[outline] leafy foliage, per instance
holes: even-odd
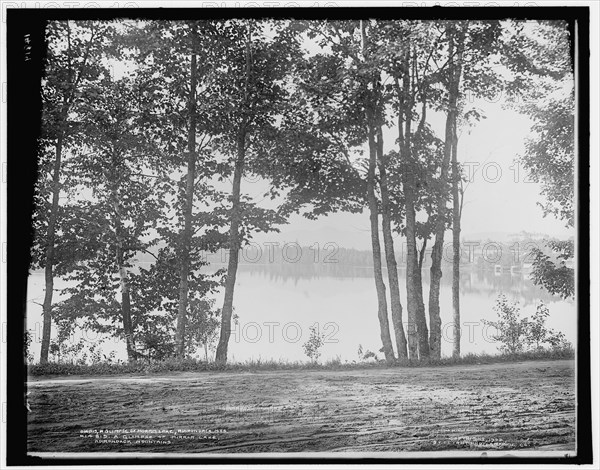
[[[491,336],[494,340],[501,343],[499,347],[500,351],[507,354],[515,354],[523,351],[526,343],[528,323],[526,318],[521,318],[520,309],[516,303],[511,303],[504,294],[500,294],[497,299],[494,308],[499,318],[498,322],[493,322],[484,320],[485,324],[496,328],[497,334]]]
[[[574,244],[572,240],[566,241],[552,241],[546,242],[551,251],[551,255],[540,248],[533,248],[531,252],[533,257],[533,269],[531,273],[531,277],[534,283],[543,287],[552,294],[558,295],[564,298],[574,297],[575,293],[575,280],[574,269],[566,264],[568,260],[574,259]]]
[[[38,180],[35,187],[33,225],[35,231],[34,244],[32,248],[32,267],[44,268],[46,264],[46,250],[48,242],[48,228],[52,212],[53,176],[55,168],[57,147],[60,141],[62,146],[67,146],[78,141],[83,134],[78,117],[78,113],[84,103],[89,88],[92,87],[108,73],[102,62],[103,51],[110,42],[113,34],[113,26],[93,21],[53,21],[48,23],[46,33],[47,47],[44,74],[41,85],[42,99],[42,126],[39,144],[38,165]],[[59,265],[56,270],[58,275],[70,269],[68,261],[72,261],[77,253],[72,250],[74,244],[66,232],[53,240],[57,252],[54,258]],[[69,184],[68,176],[60,172],[58,190],[69,197],[73,192]],[[57,232],[63,220],[70,220],[71,214],[68,207],[58,206],[56,216]],[[62,159],[69,160],[69,155],[62,155]]]
[[[546,327],[546,321],[549,315],[549,311],[546,305],[542,302],[537,305],[536,311],[531,318],[521,318],[521,313],[517,303],[510,302],[502,293],[497,299],[494,309],[497,313],[499,320],[495,322],[483,320],[484,324],[495,328],[497,333],[490,337],[496,341],[500,342],[499,350],[505,354],[513,355],[523,352],[526,348],[532,351],[543,350],[546,343],[554,350],[572,349],[571,344],[565,339],[565,335],[561,332],[557,332]]]
[[[29,330],[24,331],[24,347],[23,356],[27,364],[28,363],[32,363],[34,359],[32,354],[30,350],[33,337],[33,336]]]
[[[308,340],[303,344],[303,348],[306,356],[313,362],[317,362],[321,354],[320,348],[324,345],[324,341],[325,335],[319,333],[318,327],[313,325],[309,329],[310,332]]]
[[[574,161],[575,157],[574,132],[574,87],[573,66],[569,49],[569,32],[565,21],[545,21],[534,23],[513,24],[513,34],[507,35],[503,56],[504,62],[515,76],[506,89],[516,98],[517,109],[532,119],[534,136],[527,141],[525,153],[520,157],[521,161],[533,180],[540,183],[545,201],[539,202],[545,215],[551,214],[564,221],[566,225],[572,227],[574,223]]]

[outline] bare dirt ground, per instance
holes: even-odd
[[[440,451],[445,450],[575,450],[575,385],[573,360],[562,360],[444,367],[372,369],[335,371],[296,370],[292,371],[189,373],[155,376],[31,378],[28,384],[29,396],[28,446],[30,452],[134,452],[203,453]]]

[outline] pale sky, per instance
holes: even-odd
[[[552,237],[565,238],[575,235],[575,230],[566,228],[564,222],[556,219],[552,216],[543,217],[543,212],[536,202],[541,201],[540,185],[530,181],[524,169],[514,162],[524,151],[525,140],[530,136],[531,120],[511,109],[504,109],[505,96],[501,94],[490,100],[467,98],[465,108],[477,107],[487,117],[469,129],[459,129],[458,160],[465,165],[472,179],[465,193],[465,202],[462,218],[462,235],[468,237],[491,236],[498,231],[506,235],[523,231],[547,234]],[[361,214],[338,213],[313,221],[300,217],[292,217],[288,225],[282,227],[280,234],[257,234],[255,241],[297,241],[302,245],[309,246],[316,242],[336,241],[341,247],[371,250],[369,217],[366,211]],[[445,114],[428,109],[428,122],[440,138],[444,138]],[[384,131],[384,148],[386,152],[395,148],[396,126]],[[245,180],[241,189],[249,194],[263,195],[262,183]],[[319,48],[313,41],[307,40],[304,45],[309,54],[318,52]],[[504,75],[508,73],[504,68],[498,65],[498,72]]]
[[[561,238],[565,238],[575,234],[575,230],[565,228],[564,222],[551,216],[543,217],[542,209],[535,203],[541,200],[540,185],[529,180],[524,169],[515,164],[516,157],[523,152],[525,140],[530,134],[530,122],[528,118],[512,110],[502,109],[501,103],[476,102],[476,105],[484,110],[487,117],[475,125],[469,132],[464,128],[459,140],[458,159],[470,169],[472,180],[465,192],[465,203],[462,219],[462,234],[467,237],[500,232],[506,235],[523,231],[541,233]],[[280,234],[257,234],[255,240],[260,243],[264,241],[297,241],[302,245],[310,245],[316,242],[334,241],[340,246],[348,248],[370,249],[370,235],[368,212],[360,214],[338,213],[313,221],[300,217],[292,217],[289,224],[282,227]],[[243,180],[242,190],[248,194],[257,195],[264,193],[262,183]],[[431,125],[439,136],[443,134],[445,116],[439,114],[429,113]],[[384,131],[385,151],[392,150],[397,133],[394,127]]]
[[[575,234],[575,230],[566,228],[563,222],[551,216],[543,217],[542,209],[536,204],[540,199],[540,185],[528,180],[525,170],[514,163],[517,156],[524,151],[525,140],[530,134],[531,120],[513,110],[503,108],[503,95],[489,101],[467,99],[467,107],[480,108],[487,117],[470,129],[463,129],[459,139],[458,160],[465,165],[473,178],[466,191],[462,220],[462,234],[467,237],[498,232],[509,234],[524,231],[541,233],[560,238],[566,238]],[[289,223],[281,228],[281,233],[256,234],[254,238],[257,242],[268,241],[297,241],[303,245],[310,245],[315,242],[333,241],[346,248],[371,249],[368,212],[360,214],[336,213],[314,221],[298,216],[291,217]],[[267,183],[248,176],[242,181],[242,192],[253,196],[266,207],[273,207],[274,203],[263,198]],[[445,114],[428,110],[428,122],[440,138],[444,137]],[[395,148],[396,128],[392,127],[384,131],[385,152]],[[319,48],[314,41],[306,40],[304,46],[309,55],[318,52]],[[126,69],[124,64],[114,63],[115,78],[122,76]],[[231,190],[231,183],[217,184],[220,189]]]

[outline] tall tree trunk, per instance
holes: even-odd
[[[54,285],[54,275],[53,270],[55,259],[55,243],[56,227],[58,219],[58,211],[60,188],[60,177],[64,132],[60,130],[58,136],[55,151],[55,158],[53,172],[52,201],[48,225],[46,254],[45,265],[45,293],[43,305],[43,324],[40,363],[48,363],[48,358],[51,334],[52,318],[52,304]]]
[[[406,277],[407,301],[407,340],[408,358],[418,360],[418,339],[416,325],[416,302],[414,290],[414,283],[411,271],[413,251],[417,248],[412,245],[415,239],[412,232],[414,232],[414,197],[409,175],[405,172],[402,176],[402,181],[405,200],[406,223],[407,251],[408,251],[406,264],[407,268]],[[398,80],[396,80],[396,87],[399,95],[398,126],[398,134],[399,152],[401,157],[405,162],[409,158],[404,129],[404,121],[406,116],[407,96],[406,89],[409,83],[406,74],[402,81],[402,88]]]
[[[435,242],[432,251],[432,259],[429,304],[430,325],[432,329],[430,337],[430,347],[433,355],[440,358],[441,352],[440,288],[442,275],[441,269],[446,221],[445,216],[447,208],[447,198],[444,189],[448,181],[448,173],[456,138],[456,131],[458,111],[457,107],[459,95],[459,88],[462,69],[461,65],[464,40],[464,31],[457,40],[452,25],[447,25],[447,33],[450,40],[449,47],[449,60],[448,107],[446,120],[444,154],[441,166],[440,185],[442,189],[437,198],[437,210],[438,216],[434,230]],[[455,315],[453,317],[454,344],[454,351],[453,356],[455,356],[456,344],[460,342],[460,318]]]
[[[91,46],[96,37],[95,28],[92,22],[91,29],[91,35],[84,52],[82,65],[76,78],[74,78],[75,72],[71,66],[70,58],[68,71],[70,90],[69,95],[63,98],[56,147],[55,160],[53,170],[52,201],[48,225],[45,267],[45,293],[43,305],[43,324],[40,363],[47,363],[51,336],[52,316],[52,306],[54,283],[55,246],[56,236],[56,226],[58,222],[58,209],[60,189],[60,175],[62,158],[63,144],[68,127],[67,119],[74,97],[85,71],[90,52]],[[71,31],[69,21],[67,21],[67,57],[71,52],[71,43],[70,38]]]
[[[423,359],[429,357],[428,327],[426,322],[422,291],[422,278],[419,263],[419,257],[416,242],[416,224],[415,195],[414,182],[410,180],[413,177],[409,176],[403,179],[404,192],[405,196],[406,214],[407,260],[407,302],[409,317],[408,329],[409,335],[408,341],[409,353],[409,357]]]
[[[416,188],[415,175],[412,170],[402,175],[402,179],[405,198],[407,250],[407,307],[409,320],[408,327],[408,340],[409,358],[422,359],[429,357],[428,331],[425,314],[422,291],[422,279],[419,264],[419,259],[416,241]],[[403,90],[400,111],[404,118],[399,118],[399,139],[402,158],[411,166],[413,165],[411,134],[414,97],[411,94],[411,76],[409,71],[410,55],[410,50],[408,47],[404,59],[405,71],[403,79]],[[404,131],[401,130],[404,123]]]
[[[188,105],[190,122],[188,136],[187,178],[185,195],[184,228],[182,235],[182,246],[178,311],[175,341],[176,345],[176,357],[183,358],[185,354],[185,331],[186,327],[189,283],[190,259],[192,232],[192,220],[196,157],[196,118],[195,114],[196,106],[196,53],[191,56],[191,67],[190,92]]]
[[[459,290],[460,282],[460,259],[461,255],[460,240],[462,205],[462,200],[459,200],[459,189],[460,177],[457,159],[457,147],[458,143],[457,126],[458,110],[455,111],[454,118],[454,133],[452,137],[452,186],[453,208],[453,276],[452,287],[453,309],[454,338],[453,349],[453,357],[456,358],[460,357],[460,342],[461,338],[460,315],[460,294]],[[456,74],[454,77],[454,92],[458,98],[459,92],[459,87],[461,78],[465,36],[468,25],[468,20],[464,24],[459,34],[457,45],[457,59]]]
[[[229,235],[229,256],[223,306],[221,313],[221,323],[220,336],[215,355],[215,363],[223,365],[227,363],[228,347],[231,331],[231,322],[233,311],[233,300],[241,243],[239,235],[239,228],[242,216],[240,203],[241,185],[245,162],[247,128],[249,116],[243,116],[237,136],[237,154],[235,162],[232,190],[232,202],[231,223]],[[248,34],[246,44],[246,71],[243,109],[247,106],[249,99],[249,87],[252,70],[252,23],[248,21]]]
[[[430,336],[429,340],[431,357],[437,358],[441,358],[441,327],[440,304],[440,291],[442,272],[441,267],[443,244],[443,228],[441,234],[436,228],[436,236],[434,244],[432,248],[432,264],[430,270],[429,310],[430,328]]]
[[[367,179],[367,195],[370,218],[371,238],[373,257],[375,283],[378,300],[378,316],[380,328],[380,336],[382,341],[384,354],[387,362],[395,361],[389,326],[385,283],[383,279],[381,256],[381,249],[379,237],[378,216],[378,206],[375,191],[376,146],[373,127],[369,124],[369,167]]]
[[[461,177],[458,166],[457,157],[457,135],[455,131],[452,144],[452,186],[453,208],[453,219],[452,223],[453,237],[453,268],[452,291],[453,317],[454,329],[453,358],[460,358],[460,338],[461,334],[460,321],[460,294],[459,290],[460,284],[460,266],[461,248],[460,246],[461,216],[458,185]]]
[[[386,290],[382,272],[381,249],[379,235],[378,204],[375,192],[377,159],[377,149],[375,124],[376,120],[375,112],[378,97],[373,92],[366,106],[365,115],[368,135],[369,155],[369,162],[367,178],[367,198],[370,217],[370,223],[375,283],[378,300],[378,317],[380,328],[380,336],[382,341],[384,354],[387,362],[393,362],[395,359],[390,332],[387,307]],[[367,37],[364,21],[360,21],[362,41],[362,55],[366,60],[367,48]],[[375,77],[372,83],[375,91],[377,86]]]
[[[239,257],[240,246],[239,233],[239,227],[241,220],[240,202],[241,182],[243,174],[245,155],[245,132],[243,129],[238,137],[237,148],[237,156],[235,164],[232,193],[232,210],[231,223],[229,235],[229,256],[223,306],[221,313],[221,328],[219,341],[216,352],[215,361],[219,364],[225,364],[227,361],[228,347],[231,331],[231,321],[233,310],[233,303],[234,293]]]
[[[417,303],[415,275],[416,256],[417,258],[415,239],[415,221],[414,198],[412,186],[409,180],[410,176],[403,177],[403,184],[405,200],[406,220],[407,256],[407,271],[406,275],[407,303],[408,323],[407,327],[408,339],[408,355],[410,359],[419,359],[419,341],[417,329]]]
[[[429,340],[431,355],[435,358],[441,358],[441,327],[440,304],[440,292],[442,273],[442,262],[444,239],[446,227],[446,209],[447,197],[444,192],[447,182],[449,165],[451,157],[451,148],[454,131],[457,96],[451,89],[449,99],[449,108],[446,121],[444,153],[441,165],[440,182],[440,190],[436,202],[438,215],[434,230],[435,240],[431,253],[432,262],[430,270],[429,308],[430,328],[430,336]],[[450,48],[451,61],[454,48],[451,41]],[[454,66],[450,62],[450,70],[452,71]]]
[[[121,295],[121,309],[123,322],[123,326],[126,343],[126,349],[129,362],[135,361],[137,357],[133,333],[133,329],[131,313],[131,301],[129,283],[127,271],[124,262],[124,243],[122,219],[122,215],[120,201],[116,188],[112,190],[113,206],[115,212],[115,222],[117,243],[116,252],[116,258],[120,277]]]
[[[398,271],[394,248],[391,223],[389,196],[386,167],[383,154],[383,139],[381,125],[377,129],[377,153],[379,165],[380,182],[382,205],[382,226],[385,252],[390,290],[392,321],[396,341],[396,345],[399,358],[407,358],[407,342],[402,321],[402,308],[398,276]]]
[[[426,318],[426,312],[423,297],[422,277],[421,266],[419,262],[419,256],[415,241],[414,263],[415,291],[417,306],[417,330],[419,341],[419,359],[425,359],[430,357],[430,353],[428,335],[428,328]]]

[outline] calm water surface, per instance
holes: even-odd
[[[230,357],[235,360],[263,359],[305,360],[302,344],[308,339],[310,326],[317,325],[326,338],[326,343],[322,348],[322,360],[339,357],[343,361],[357,360],[358,347],[376,352],[381,348],[377,315],[377,299],[371,268],[334,265],[325,268],[289,264],[257,265],[240,265],[235,292],[234,307],[240,321],[232,333],[230,345]],[[576,303],[553,296],[533,285],[527,276],[468,270],[461,274],[461,310],[462,336],[461,347],[463,353],[496,353],[497,346],[490,337],[495,331],[483,325],[482,320],[495,320],[494,303],[499,293],[505,293],[509,299],[518,301],[525,316],[531,315],[540,301],[544,301],[551,312],[546,326],[563,332],[569,341],[576,345],[577,319]],[[43,301],[44,279],[42,271],[30,275],[28,286],[28,329],[41,332],[41,307],[34,303]],[[442,355],[450,355],[452,350],[452,319],[450,278],[448,272],[442,280],[441,299],[441,312],[443,333]],[[124,358],[124,345],[112,339],[104,343],[104,351],[116,350],[118,357]],[[400,269],[401,296],[406,309],[405,272]],[[424,298],[427,303],[429,288],[428,269],[424,269]],[[34,356],[39,357],[39,341],[33,341]],[[57,280],[54,287],[59,289],[67,285],[64,281]],[[217,296],[217,305],[221,305],[222,297]],[[94,339],[93,332],[88,338]]]

